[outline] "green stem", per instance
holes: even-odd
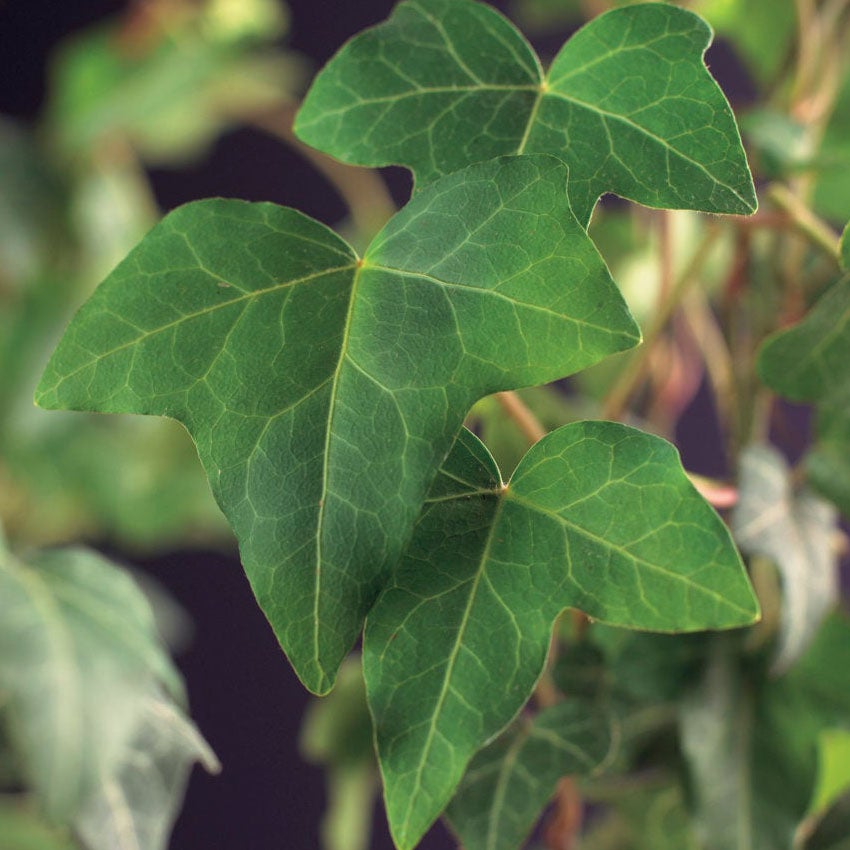
[[[767,196],[771,202],[782,210],[788,215],[796,229],[814,245],[820,248],[838,263],[840,259],[839,236],[830,226],[816,215],[812,210],[784,185],[780,184],[772,184],[767,191]]]

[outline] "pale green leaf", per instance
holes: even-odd
[[[515,850],[520,847],[546,804],[555,791],[558,780],[566,775],[586,775],[600,768],[611,746],[611,721],[600,704],[571,699],[540,712],[534,719],[522,717],[495,741],[477,754],[470,764],[454,798],[446,811],[448,822],[466,850]]]
[[[143,701],[153,679],[164,682],[178,695],[182,685],[156,635],[154,620],[146,599],[127,574],[95,554],[81,550],[59,550],[35,554],[25,562],[6,554],[0,560],[0,690],[8,696],[4,711],[11,741],[23,765],[27,781],[38,794],[47,815],[56,822],[68,822],[105,775],[109,775],[139,722]]]
[[[809,809],[811,813],[822,813],[836,802],[845,793],[850,789],[850,731],[843,729],[827,729],[821,733],[818,743],[818,773],[817,782]]]
[[[67,833],[52,829],[44,823],[29,800],[10,795],[0,795],[0,837],[3,850],[78,850]]]
[[[714,652],[702,680],[683,701],[680,714],[682,747],[689,769],[689,787],[705,850],[797,850],[800,825],[809,809],[818,776],[817,746],[824,731],[846,723],[850,710],[850,682],[846,674],[850,660],[850,624],[845,616],[828,617],[805,654],[787,673],[777,678],[751,659],[736,657],[733,643],[722,638],[715,641]]]
[[[101,775],[97,786],[87,798],[74,820],[75,830],[88,850],[166,850],[171,830],[185,792],[192,765],[198,761],[210,772],[217,772],[220,767],[215,755],[192,723],[172,701],[156,693],[150,693],[142,700],[137,722],[116,763],[108,774]]]
[[[673,6],[646,4],[617,9],[595,18],[567,42],[545,75],[534,52],[514,26],[489,6],[469,0],[404,0],[387,21],[350,40],[316,78],[297,117],[295,130],[302,140],[346,162],[373,166],[395,164],[411,168],[419,187],[470,163],[506,154],[546,153],[558,156],[570,167],[570,200],[577,218],[585,225],[600,194],[612,192],[650,206],[748,214],[757,207],[754,190],[731,109],[701,60],[712,33],[698,16]]]
[[[576,607],[596,619],[623,626],[665,631],[685,631],[746,625],[757,617],[757,605],[726,527],[687,481],[674,448],[664,441],[616,423],[582,422],[562,427],[536,444],[521,462],[506,488],[481,444],[467,431],[459,440],[429,496],[407,553],[368,619],[364,641],[364,670],[373,717],[391,830],[400,849],[412,848],[450,799],[474,753],[515,716],[529,696],[545,664],[553,621],[567,607]]]
[[[158,225],[101,286],[72,322],[44,374],[36,397],[42,406],[166,415],[180,420],[192,434],[216,497],[240,541],[242,559],[258,599],[302,681],[313,691],[327,691],[367,612],[406,543],[430,483],[472,404],[486,394],[564,377],[638,341],[639,333],[601,258],[570,211],[565,191],[566,167],[554,158],[539,156],[494,160],[446,177],[419,194],[374,240],[362,260],[330,230],[292,209],[216,199],[179,208]]]
[[[795,492],[787,463],[777,450],[767,445],[753,445],[746,448],[740,458],[739,497],[731,521],[734,537],[743,552],[768,558],[777,566],[782,582],[782,606],[779,637],[773,669],[777,672],[787,669],[807,648],[826,616],[837,603],[839,597],[837,556],[833,543],[838,517],[832,506],[809,491]]]

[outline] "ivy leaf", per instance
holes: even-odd
[[[848,403],[850,399],[850,374],[846,365],[850,360],[850,276],[847,275],[824,294],[801,322],[787,330],[780,331],[767,338],[759,353],[757,367],[761,379],[776,392],[792,400],[815,403],[817,411],[817,440],[806,458],[807,473],[813,486],[838,506],[846,515],[850,515],[850,465],[847,458],[850,453],[850,417]],[[846,229],[842,242],[842,257],[847,258],[848,240]]]
[[[303,683],[314,692],[327,692],[390,568],[405,546],[429,485],[473,402],[494,391],[541,383],[572,373],[637,342],[639,333],[600,256],[568,208],[565,166],[550,156],[494,160],[446,177],[421,193],[375,238],[362,260],[333,232],[291,208],[213,199],[179,208],[160,223],[112,274],[77,315],[47,367],[36,397],[41,406],[167,415],[180,420],[192,434],[215,495],[240,541],[242,559],[257,597]]]
[[[406,554],[367,620],[364,642],[364,668],[391,831],[401,850],[413,847],[452,796],[472,755],[516,715],[531,693],[545,663],[553,621],[567,607],[579,608],[594,618],[622,626],[667,631],[732,627],[754,621],[758,607],[725,526],[687,480],[674,448],[663,440],[612,422],[578,422],[554,431],[529,450],[506,488],[485,448],[469,432],[463,432],[431,491]]]
[[[579,221],[586,225],[598,197],[608,191],[653,207],[682,208],[728,213],[752,213],[756,207],[755,193],[731,109],[701,59],[712,37],[709,27],[698,16],[670,5],[644,4],[611,11],[592,20],[566,43],[545,75],[531,47],[513,25],[489,6],[469,0],[404,0],[387,21],[350,40],[315,79],[296,119],[295,131],[303,141],[348,163],[373,166],[397,164],[411,168],[419,187],[471,163],[506,154],[546,153],[558,156],[570,167],[570,202]]]
[[[787,463],[778,451],[768,445],[752,445],[743,452],[740,459],[739,499],[732,517],[732,528],[736,541],[744,552],[769,558],[777,567],[782,578],[783,598],[780,634],[773,670],[778,673],[791,666],[809,645],[829,612],[838,601],[838,564],[833,542],[837,518],[834,508],[811,492],[794,493]]]
[[[785,397],[797,401],[819,401],[850,387],[850,377],[846,365],[850,360],[850,333],[847,329],[850,322],[850,275],[828,289],[803,320],[792,328],[775,333],[768,338],[760,351],[757,366],[760,377],[768,386]]]
[[[109,775],[101,776],[99,784],[75,819],[75,828],[88,850],[166,850],[171,830],[185,792],[192,765],[198,760],[211,773],[221,770],[217,758],[195,727],[172,701],[152,692],[143,700],[139,721],[115,768]]]
[[[706,850],[793,850],[799,826],[809,809],[818,777],[817,750],[824,731],[845,723],[850,709],[850,689],[845,671],[850,660],[850,625],[844,616],[828,617],[808,650],[796,665],[778,679],[759,667],[742,664],[725,640],[717,641],[703,679],[683,701],[680,714],[682,747],[689,769],[695,815]]]
[[[591,774],[601,767],[611,745],[611,721],[596,703],[572,699],[541,711],[534,719],[522,717],[495,741],[477,754],[470,764],[456,795],[446,811],[446,819],[466,850],[515,850],[520,847],[563,776]]]
[[[153,679],[164,683],[179,696],[182,686],[157,638],[153,616],[145,598],[129,576],[95,554],[82,550],[58,550],[38,553],[24,562],[7,553],[0,557],[0,690],[8,694],[5,712],[14,749],[19,754],[28,783],[39,795],[46,815],[53,821],[67,824],[115,763],[138,721],[141,701]]]

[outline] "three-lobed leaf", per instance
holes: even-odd
[[[563,159],[570,171],[569,195],[576,217],[586,226],[599,195],[610,191],[648,206],[748,214],[756,209],[755,193],[732,111],[702,59],[711,38],[710,27],[696,15],[667,4],[641,4],[611,11],[592,20],[566,43],[545,74],[531,46],[511,23],[490,7],[472,0],[403,0],[387,21],[351,39],[315,79],[295,122],[300,139],[344,161],[362,165],[404,165],[413,171],[418,187],[474,162],[505,154],[548,153]]]
[[[532,718],[522,717],[473,759],[454,798],[446,810],[446,818],[466,850],[515,850],[520,847],[555,790],[559,779],[568,775],[588,775],[601,768],[612,745],[612,722],[600,704],[591,701],[570,699],[542,711]]]
[[[375,238],[362,260],[331,230],[295,211],[274,205],[215,200],[186,205],[165,218],[99,288],[74,319],[46,369],[36,396],[41,406],[166,415],[180,420],[192,434],[216,497],[239,540],[243,562],[258,599],[302,681],[314,692],[327,691],[365,616],[406,543],[426,493],[470,406],[485,394],[563,377],[638,342],[638,331],[600,256],[571,212],[566,193],[567,167],[550,156],[496,159],[447,176],[416,196]]]
[[[563,427],[537,443],[523,459],[506,488],[485,448],[468,432],[462,433],[431,491],[406,554],[367,620],[364,642],[364,668],[391,830],[399,848],[412,848],[449,801],[474,753],[516,715],[528,698],[545,664],[554,619],[567,607],[579,608],[594,618],[622,626],[668,631],[732,627],[753,622],[758,608],[726,527],[686,479],[674,447],[664,441],[616,423],[583,422]]]

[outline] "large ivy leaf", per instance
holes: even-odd
[[[412,847],[450,799],[474,753],[513,718],[527,700],[545,664],[553,621],[566,606],[581,609],[594,618],[623,626],[666,631],[720,628],[751,623],[757,615],[756,602],[725,526],[687,480],[674,448],[663,440],[615,423],[582,422],[564,426],[537,443],[523,459],[506,488],[485,448],[468,432],[463,433],[433,487],[405,556],[368,618],[364,641],[364,669],[392,833],[400,849]]]
[[[86,800],[75,820],[75,829],[88,850],[166,850],[172,827],[184,795],[192,765],[200,761],[209,772],[217,772],[220,768],[217,758],[190,720],[168,699],[152,692],[142,701],[139,721],[111,774],[101,776],[98,787]]]
[[[613,10],[592,20],[566,43],[545,75],[533,50],[514,26],[489,6],[469,0],[404,0],[387,21],[350,40],[316,78],[297,117],[295,131],[302,140],[346,162],[374,166],[395,164],[410,167],[419,186],[474,162],[505,154],[549,152],[570,166],[570,200],[578,220],[586,225],[598,196],[609,191],[650,206],[693,209],[729,213],[750,213],[757,207],[754,190],[731,109],[701,60],[712,33],[698,16],[670,5],[646,4]]]
[[[777,450],[768,445],[752,445],[743,452],[740,459],[739,499],[732,517],[732,528],[736,541],[743,551],[768,558],[777,566],[782,580],[783,598],[779,641],[774,664],[774,672],[786,669],[802,654],[816,634],[825,617],[838,601],[838,563],[833,541],[838,516],[832,506],[809,491],[795,493],[787,463]]]
[[[523,717],[472,760],[455,797],[445,812],[448,822],[466,850],[515,850],[520,846],[555,790],[559,779],[567,775],[586,775],[600,768],[611,746],[611,721],[596,703],[571,699],[544,710],[532,719]]]
[[[817,439],[806,459],[807,472],[812,485],[837,505],[845,514],[850,515],[850,403],[850,371],[846,368],[850,358],[850,275],[846,275],[822,296],[804,319],[792,328],[775,333],[766,340],[759,353],[757,364],[759,375],[768,386],[789,399],[814,403],[817,409]],[[846,235],[842,241],[842,254],[846,259],[848,241]]]
[[[428,486],[472,403],[495,391],[544,382],[578,370],[637,341],[639,333],[601,258],[571,213],[565,193],[566,167],[552,157],[523,157],[492,161],[449,176],[418,195],[374,240],[363,259],[327,228],[295,211],[274,205],[212,199],[178,209],[159,224],[113,273],[74,319],[45,372],[36,397],[42,406],[168,415],[182,421],[192,434],[217,499],[239,539],[243,561],[259,601],[303,682],[316,693],[328,690],[387,574],[407,541]]]

